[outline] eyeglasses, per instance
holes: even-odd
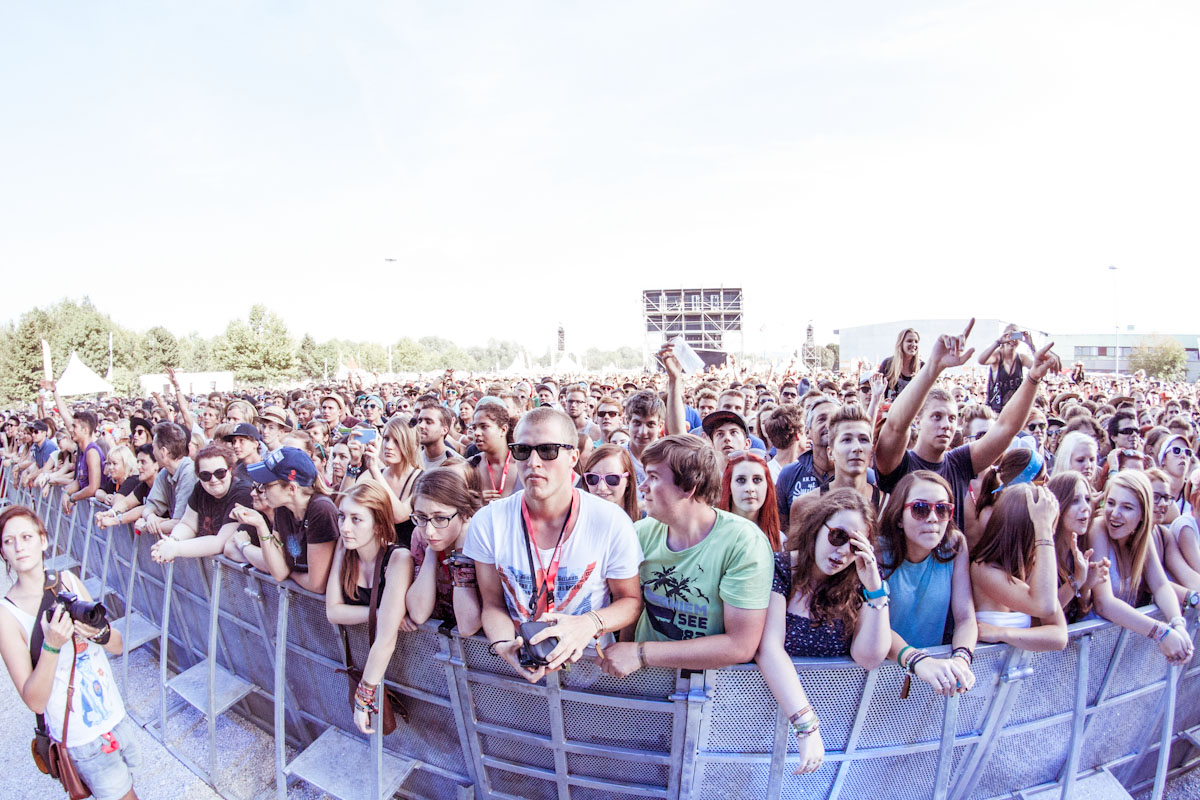
[[[229,470],[226,468],[220,468],[214,471],[199,471],[196,473],[201,482],[208,482],[215,479],[218,480],[222,480],[229,474]]]
[[[367,403],[364,407],[369,410],[379,409],[382,407],[377,404],[373,403]]]
[[[1193,455],[1193,451],[1189,448],[1184,447],[1177,445],[1168,448],[1168,452],[1177,456],[1183,454],[1189,458]]]
[[[588,401],[585,399],[568,399],[566,402],[567,405],[577,405],[586,404]]]
[[[931,512],[936,515],[937,522],[945,522],[951,518],[955,509],[955,503],[945,502],[930,503],[924,500],[917,500],[905,504],[904,508],[911,511],[913,517],[919,520],[929,520]]]
[[[1170,501],[1172,499],[1170,495],[1165,493],[1153,492],[1153,503],[1156,504]]]
[[[252,491],[259,494],[263,494],[267,488],[278,483],[273,481],[268,483],[262,483],[252,482],[251,487]]]
[[[1033,423],[1029,423],[1026,427],[1028,431],[1032,433],[1038,430],[1046,430],[1048,426],[1046,422],[1035,422]]]
[[[514,460],[521,461],[528,460],[532,452],[536,451],[541,460],[548,461],[557,459],[561,449],[575,450],[575,445],[555,443],[546,443],[535,445],[513,443],[508,445]]]
[[[587,484],[591,486],[597,486],[602,480],[609,486],[614,488],[618,486],[620,482],[623,478],[628,477],[629,472],[615,473],[597,473],[589,472],[584,474],[584,478]]]
[[[836,548],[840,548],[849,542],[851,537],[849,533],[843,529],[830,527],[827,523],[823,525],[827,531],[827,536],[830,546]]]
[[[1117,433],[1122,436],[1129,436],[1138,433],[1140,429],[1133,427],[1119,429]]]
[[[616,418],[619,414],[619,412],[615,410],[605,410],[601,411],[596,411],[595,416],[599,418]]]
[[[431,524],[434,528],[441,529],[446,528],[454,518],[458,516],[458,512],[448,516],[439,515],[435,516],[428,516],[419,512],[415,512],[410,515],[410,518],[416,527],[424,527]]]

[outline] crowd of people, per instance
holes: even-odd
[[[433,381],[188,396],[177,387],[171,396],[68,404],[47,384],[47,405],[35,413],[7,413],[0,438],[5,468],[17,485],[42,492],[61,484],[65,514],[94,498],[99,529],[123,525],[155,538],[156,561],[223,555],[325,596],[328,620],[342,626],[369,623],[371,643],[355,692],[354,721],[366,733],[379,718],[384,673],[399,638],[431,618],[453,623],[464,636],[483,632],[493,653],[531,683],[586,656],[617,677],[648,667],[710,669],[755,660],[798,740],[800,774],[817,770],[825,757],[818,716],[793,657],[848,657],[868,671],[890,659],[907,673],[901,697],[918,681],[945,697],[972,691],[974,648],[983,641],[1042,651],[1065,648],[1068,624],[1098,616],[1154,641],[1167,663],[1185,664],[1194,652],[1181,612],[1200,601],[1200,465],[1196,458],[1200,398],[1196,386],[1066,370],[1052,349],[1011,326],[975,360],[968,329],[939,336],[924,352],[916,330],[899,331],[894,353],[871,375],[754,373],[730,366],[686,375],[669,344],[658,353],[663,371],[617,379],[506,381],[446,374]],[[37,613],[43,598],[46,527],[30,509],[11,505],[0,516],[4,562],[15,581],[0,615],[0,652],[24,700],[61,737],[71,661],[59,652],[68,641],[93,672],[107,670],[104,652],[120,653],[120,634]],[[123,736],[119,702],[108,716],[72,726],[65,744],[112,797],[133,797],[127,749],[91,745]],[[989,368],[986,383],[960,368],[974,361]],[[86,598],[81,582],[63,575],[66,586]],[[1163,621],[1139,610],[1153,601]],[[37,624],[43,649],[30,653]]]

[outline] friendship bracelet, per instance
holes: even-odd
[[[789,716],[789,723],[795,724],[803,717],[811,713],[814,713],[812,706],[810,704],[805,706],[796,712]]]
[[[820,727],[819,722],[810,727],[802,730],[793,725],[793,729],[798,738],[805,739],[818,731]]]
[[[954,647],[952,651],[952,657],[961,657],[966,660],[969,666],[973,664],[973,651],[965,646]]]
[[[897,662],[903,669],[904,665],[904,656],[905,652],[909,650],[914,649],[912,645],[907,645],[900,650],[897,656]]]
[[[638,642],[637,649],[637,653],[639,661],[639,669],[648,666],[645,658],[645,654],[644,650],[645,646],[645,641],[641,642]]]
[[[1073,574],[1068,574],[1068,580],[1074,592],[1074,597],[1081,600],[1081,587],[1077,580],[1074,578]]]
[[[1037,546],[1049,546],[1053,547],[1055,544],[1053,540],[1049,538],[1043,538],[1041,539],[1036,539],[1034,543],[1036,547]]]

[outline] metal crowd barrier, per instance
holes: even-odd
[[[209,769],[190,766],[217,786],[214,717],[230,708],[274,736],[277,797],[286,798],[290,785],[301,778],[338,797],[481,797],[541,800],[593,800],[626,797],[714,800],[733,797],[858,799],[900,785],[906,797],[964,800],[1004,797],[1124,796],[1124,787],[1161,797],[1167,778],[1194,766],[1200,756],[1200,666],[1169,667],[1154,643],[1100,620],[1073,625],[1066,651],[1034,654],[999,644],[976,650],[977,686],[968,694],[946,701],[917,681],[907,699],[897,697],[903,674],[894,663],[867,672],[845,659],[797,660],[803,683],[821,719],[827,760],[813,775],[794,776],[797,745],[755,665],[703,671],[644,669],[623,680],[607,676],[586,659],[534,686],[515,676],[505,663],[487,654],[486,641],[430,623],[400,638],[385,680],[403,696],[411,718],[389,736],[366,741],[353,726],[340,640],[325,616],[323,598],[224,558],[180,559],[166,570],[148,557],[153,537],[133,535],[128,526],[97,530],[82,504],[70,517],[61,513],[58,491],[46,498],[18,489],[5,475],[2,502],[31,504],[42,515],[61,554],[101,585],[112,611],[143,626],[126,647],[157,647],[163,668],[159,720],[139,720],[164,740],[177,694],[209,717]],[[351,652],[359,668],[366,662],[366,625],[350,629]]]

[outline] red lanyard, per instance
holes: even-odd
[[[549,568],[543,566],[539,550],[530,532],[532,528],[531,520],[523,496],[521,503],[522,525],[526,540],[527,549],[530,555],[530,569],[534,572],[533,557],[537,557],[537,570],[533,577],[534,591],[531,596],[530,605],[531,619],[535,619],[545,612],[553,612],[555,608],[555,586],[564,535],[576,513],[578,502],[578,490],[572,490],[572,502],[552,553]]]
[[[509,469],[511,457],[511,452],[507,453],[502,472],[501,480],[499,486],[496,485],[493,472],[485,453],[484,458],[484,463],[488,473],[493,489],[499,493],[502,493],[505,484],[507,473]]]

